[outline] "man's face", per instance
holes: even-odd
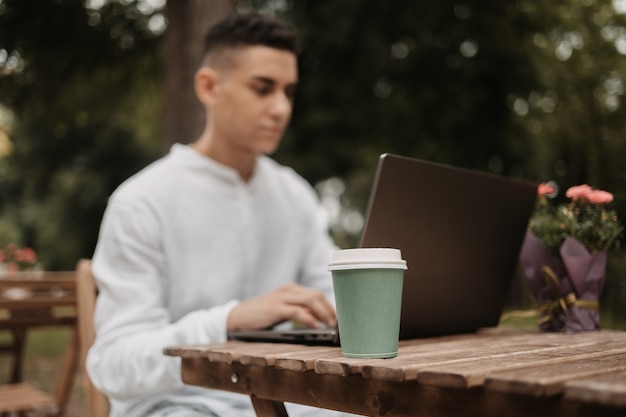
[[[216,138],[231,151],[256,154],[270,154],[276,150],[291,117],[294,96],[297,80],[297,60],[293,53],[264,46],[247,46],[233,52],[232,64],[219,72],[214,92],[214,100],[211,110],[211,120]]]

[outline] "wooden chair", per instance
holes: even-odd
[[[3,275],[0,279],[0,330],[9,331],[12,336],[12,342],[1,346],[2,352],[11,354],[13,362],[9,383],[0,386],[0,414],[16,413],[22,415],[31,411],[41,411],[48,415],[58,417],[63,416],[69,398],[78,360],[78,335],[76,327],[76,281],[74,272],[40,272],[34,273],[22,272]],[[44,392],[31,383],[22,381],[22,371],[27,334],[30,329],[46,326],[70,326],[73,330],[65,354],[60,375],[54,395]]]
[[[76,272],[77,278],[78,312],[78,323],[80,339],[80,352],[84,378],[83,383],[87,405],[88,417],[107,417],[109,409],[109,404],[106,396],[93,385],[86,371],[85,367],[87,352],[95,340],[94,313],[97,290],[96,283],[91,270],[91,261],[87,259],[81,259],[77,264]]]

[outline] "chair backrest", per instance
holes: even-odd
[[[85,397],[86,397],[88,417],[104,417],[108,416],[109,404],[106,396],[95,387],[88,376],[85,366],[87,353],[95,339],[94,314],[97,290],[96,283],[91,270],[91,261],[87,259],[81,259],[77,264],[76,270],[77,284],[77,300],[81,363],[83,367]]]

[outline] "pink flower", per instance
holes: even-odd
[[[3,264],[6,271],[10,273],[22,270],[31,270],[37,266],[37,255],[34,249],[27,247],[20,247],[14,243],[9,243],[6,248],[0,249],[0,264]]]
[[[613,200],[614,196],[610,193],[605,191],[599,190],[593,190],[587,194],[586,198],[589,202],[599,204],[605,204],[609,203]]]
[[[24,263],[36,263],[36,257],[37,259],[35,251],[31,248],[27,247],[25,248],[16,250],[14,257],[15,256],[16,261]]]
[[[553,194],[556,190],[554,185],[547,183],[541,183],[538,187],[538,195],[543,196],[545,196]]]
[[[579,199],[586,199],[590,192],[592,192],[592,188],[586,184],[582,184],[584,185],[574,186],[569,188],[566,193],[567,197],[575,201]]]

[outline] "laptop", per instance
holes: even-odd
[[[366,219],[360,241],[360,247],[388,247],[400,249],[408,267],[405,274],[401,312],[400,339],[473,332],[481,328],[497,326],[516,267],[519,253],[536,198],[537,183],[510,178],[392,154],[384,154],[380,156],[369,200]],[[291,330],[283,326],[272,330],[231,332],[228,336],[233,339],[314,344],[339,344],[336,329],[309,330]]]

